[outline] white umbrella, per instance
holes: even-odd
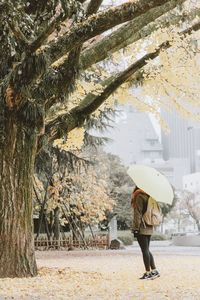
[[[172,203],[174,196],[173,190],[171,185],[168,181],[167,178],[155,169],[151,167],[143,165],[133,165],[131,166],[130,166],[127,172],[128,174],[132,179],[136,185],[138,187],[141,189],[156,200],[156,201],[168,204],[172,204]]]

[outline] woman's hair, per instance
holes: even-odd
[[[131,197],[131,205],[134,209],[135,206],[135,204],[134,193],[137,192],[135,191],[139,189],[136,185],[132,192]]]
[[[131,197],[131,206],[134,208],[136,208],[136,197],[139,193],[146,194],[145,192],[136,186],[133,190]],[[135,191],[139,190],[138,191],[138,192]]]

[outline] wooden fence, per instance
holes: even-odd
[[[56,240],[49,240],[46,238],[39,239],[35,239],[35,249],[38,250],[62,249],[66,249],[70,250],[75,249],[89,249],[93,248],[98,249],[108,249],[109,242],[108,235],[95,235],[94,237],[90,236],[84,238],[84,240],[82,239],[73,239],[72,236],[66,237],[64,239]]]

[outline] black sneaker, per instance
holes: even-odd
[[[142,277],[138,278],[141,279],[148,279],[146,280],[151,279],[152,279],[152,274],[150,273],[144,273]]]
[[[156,270],[154,271],[152,271],[151,274],[151,279],[154,279],[160,277],[160,273]]]

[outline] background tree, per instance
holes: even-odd
[[[65,177],[59,179],[58,174],[54,175],[53,185],[49,187],[49,197],[48,206],[47,210],[50,211],[56,208],[60,208],[60,214],[63,215],[63,221],[72,225],[76,223],[78,231],[80,229],[84,236],[84,230],[87,225],[93,225],[97,224],[102,221],[106,218],[106,212],[112,211],[114,205],[114,201],[110,198],[107,192],[107,188],[106,183],[102,178],[98,178],[93,168],[90,166],[85,170],[81,170],[77,173],[72,173]]]
[[[185,226],[190,225],[194,226],[194,221],[199,232],[199,218],[200,220],[199,207],[200,203],[198,194],[196,195],[193,193],[189,191],[185,190],[177,190],[175,193],[176,198],[173,206],[169,213],[166,217],[166,221],[173,221],[175,227],[173,231],[176,232],[181,232],[183,229],[185,232]]]
[[[118,228],[122,230],[130,228],[132,221],[132,211],[130,203],[130,199],[132,191],[134,187],[134,183],[127,173],[127,168],[120,162],[120,158],[117,156],[100,150],[100,151],[97,150],[98,155],[97,155],[99,163],[105,166],[106,172],[108,175],[108,179],[107,179],[110,195],[116,202],[113,213],[116,213]]]
[[[114,202],[109,195],[107,183],[107,172],[105,172],[103,164],[97,164],[96,155],[97,157],[97,148],[104,143],[106,139],[93,136],[88,132],[81,129],[77,129],[68,135],[67,143],[64,139],[59,139],[55,141],[54,146],[48,147],[48,151],[41,151],[36,161],[37,176],[35,176],[34,195],[35,193],[35,213],[39,214],[39,224],[36,238],[38,238],[42,223],[44,223],[45,229],[49,240],[55,239],[59,241],[62,226],[67,224],[71,230],[74,239],[84,239],[84,231],[86,226],[91,226],[100,222],[105,219],[108,213],[113,209]],[[103,119],[108,118],[108,113],[111,114],[110,110],[106,113],[104,112],[97,122],[95,122],[95,126],[102,130],[105,126]],[[87,125],[88,129],[94,125],[92,118]]]
[[[199,6],[197,2],[180,0],[150,0],[128,1],[117,7],[112,7],[97,13],[102,1],[92,0],[88,2],[75,0],[66,1],[60,0],[41,1],[35,0],[31,3],[26,0],[0,0],[0,29],[1,46],[0,83],[0,191],[0,277],[33,276],[37,274],[33,243],[32,212],[32,182],[35,158],[39,150],[55,140],[64,136],[77,127],[83,126],[86,119],[100,107],[112,93],[130,78],[133,86],[149,76],[144,76],[143,67],[148,64],[149,59],[154,59],[162,52],[173,46],[172,40],[166,36],[161,44],[157,43],[153,39],[154,50],[150,49],[143,54],[140,59],[134,58],[128,68],[120,72],[111,74],[109,78],[102,78],[101,84],[97,83],[97,88],[92,87],[85,97],[75,97],[79,89],[75,82],[79,74],[94,64],[106,58],[108,54],[114,52],[138,41],[143,41],[156,31],[160,22],[159,17],[164,16],[162,25],[168,27],[171,22],[176,29],[173,36],[180,36],[182,42],[188,33],[193,36],[193,32],[198,30],[200,24],[197,18]],[[165,14],[185,3],[182,12],[175,10],[168,18]],[[117,29],[102,38],[94,38],[113,28]],[[89,77],[86,72],[82,77],[87,84],[95,76]],[[152,105],[144,104],[152,111]],[[141,51],[134,47],[136,53]],[[127,23],[119,28],[116,26]],[[92,73],[97,73],[95,68]],[[187,48],[185,53],[191,50]],[[73,103],[72,99],[78,100]]]
[[[195,222],[198,230],[200,233],[200,193],[193,193],[186,190],[184,190],[183,193],[183,204],[185,208],[188,212],[189,214]]]

